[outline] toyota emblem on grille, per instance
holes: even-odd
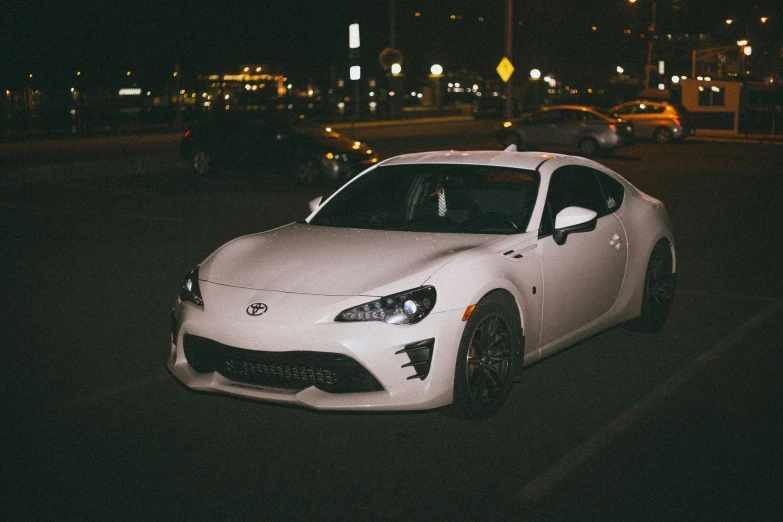
[[[263,303],[252,303],[247,307],[246,311],[248,315],[255,316],[259,316],[263,314],[267,311],[267,305]]]

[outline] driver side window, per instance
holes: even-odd
[[[566,207],[577,206],[596,211],[599,217],[608,213],[600,186],[593,170],[589,168],[575,165],[569,165],[556,170],[552,175],[539,231],[539,237],[544,237],[553,233],[555,216]]]

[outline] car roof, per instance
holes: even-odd
[[[483,165],[515,168],[531,170],[537,170],[544,162],[556,158],[569,156],[562,154],[537,152],[495,151],[462,151],[450,150],[448,151],[436,151],[406,154],[393,157],[381,162],[378,166],[434,163],[441,164]]]

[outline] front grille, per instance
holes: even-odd
[[[267,352],[243,349],[225,345],[206,338],[185,334],[183,344],[185,356],[191,367],[199,373],[208,373],[217,372],[231,380],[247,384],[292,390],[300,390],[312,386],[331,393],[345,393],[379,391],[384,390],[379,382],[362,366],[355,360],[347,355],[305,351]]]

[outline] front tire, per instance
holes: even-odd
[[[661,240],[656,245],[649,259],[645,278],[640,316],[625,325],[628,330],[640,332],[655,332],[660,330],[666,323],[674,296],[676,278],[672,270],[672,257],[668,242]]]
[[[497,297],[490,295],[480,301],[467,322],[459,347],[454,378],[454,402],[443,411],[448,415],[465,419],[476,420],[490,416],[496,413],[507,399],[517,372],[517,365],[521,363],[519,348],[518,324],[514,314],[510,313],[505,302]]]

